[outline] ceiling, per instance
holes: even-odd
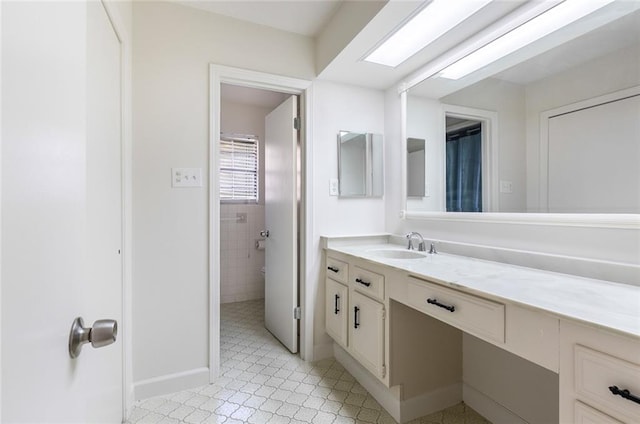
[[[497,74],[493,77],[503,80],[525,85],[557,73],[583,64],[617,50],[621,50],[640,43],[640,12],[634,12],[606,24],[596,29],[571,40]]]
[[[528,50],[519,51],[458,81],[444,81],[439,78],[433,78],[420,85],[421,95],[438,98],[451,93],[490,76],[516,83],[525,84],[631,44],[640,41],[640,12],[619,20],[618,27],[614,28],[608,25],[633,10],[640,8],[640,1],[619,1],[604,8],[607,12],[596,18],[584,19],[537,42]],[[403,63],[395,68],[366,62],[362,59],[372,48],[422,7],[424,0],[389,0],[336,54],[326,67],[319,71],[318,79],[333,81],[380,89],[386,89],[403,81],[413,81],[422,68],[463,43],[472,36],[504,18],[517,9],[529,7],[536,0],[496,0]],[[170,0],[178,3],[243,20],[319,39],[326,35],[322,31],[329,25],[332,31],[336,31],[335,22],[349,23],[345,6],[347,2],[375,0],[249,0],[224,1],[210,0]],[[279,102],[272,97],[270,104]],[[598,31],[591,33],[592,29],[599,27]]]
[[[230,102],[253,106],[271,109],[273,109],[279,105],[290,96],[290,94],[282,93],[261,89],[225,84],[221,84],[221,99]]]
[[[280,1],[268,0],[237,0],[233,1],[223,0],[169,0],[177,3],[222,15],[310,37],[315,37],[324,27],[334,14],[344,0],[302,0],[297,1],[291,0]]]

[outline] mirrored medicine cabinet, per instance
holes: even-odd
[[[640,214],[640,6],[632,2],[604,8],[501,59],[457,80],[441,78],[437,73],[411,86],[406,93],[405,147],[406,207],[407,212],[494,212],[570,214]]]
[[[347,131],[340,131],[337,138],[338,154],[339,198],[368,197],[381,197],[383,193],[384,180],[383,175],[383,139],[381,134],[362,133]]]

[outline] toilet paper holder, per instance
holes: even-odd
[[[118,328],[117,321],[109,319],[104,319],[95,321],[92,327],[85,328],[83,318],[77,317],[73,322],[70,332],[68,347],[69,347],[69,353],[71,358],[76,358],[80,355],[83,344],[91,343],[92,347],[97,348],[109,345],[116,341]]]

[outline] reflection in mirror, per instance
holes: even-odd
[[[425,189],[426,185],[425,175],[426,157],[425,139],[409,138],[407,140],[407,196],[412,197],[424,197],[426,193]]]
[[[446,129],[445,146],[445,162],[446,176],[445,180],[446,212],[482,212],[482,198],[483,194],[482,185],[482,122],[480,121],[446,115],[445,120]]]
[[[407,189],[407,211],[551,212],[556,213],[640,213],[640,42],[640,2],[616,2],[472,73],[457,80],[441,78],[436,74],[409,89],[407,97],[406,137],[425,139],[425,193],[421,199]],[[468,110],[471,117],[478,111],[491,111],[495,118],[479,119],[492,125],[492,130],[482,131],[481,139],[493,145],[493,150],[482,147],[480,171],[480,185],[469,177],[472,166],[453,159],[446,128],[450,107]],[[466,172],[462,182],[477,188],[459,190],[461,180],[453,178]],[[407,172],[407,187],[412,187],[414,173]]]
[[[348,132],[350,131],[340,131],[338,135],[338,151],[339,197],[379,197],[383,195],[383,164],[382,159],[383,153],[382,136],[378,134]]]

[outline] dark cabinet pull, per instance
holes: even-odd
[[[361,284],[367,287],[369,287],[371,284],[371,282],[368,282],[363,280],[359,278],[357,278],[355,279],[356,283],[357,283]]]
[[[334,272],[334,273],[338,273],[339,271],[339,269],[335,267],[331,266],[328,266],[327,269]]]
[[[340,296],[337,294],[335,294],[334,303],[334,314],[336,314],[337,315],[340,311],[338,301],[339,303]]]
[[[625,399],[629,400],[638,404],[640,404],[640,397],[633,395],[629,390],[625,389],[620,389],[616,386],[610,386],[609,389],[613,395],[618,395],[624,398]]]
[[[359,319],[359,312],[360,308],[356,306],[354,306],[354,328],[356,328],[356,329],[360,326]]]
[[[434,299],[429,298],[428,300],[427,298],[427,303],[443,308],[451,312],[454,312],[455,310],[455,306],[451,305],[451,306],[443,304],[437,301],[437,299],[433,298]]]

